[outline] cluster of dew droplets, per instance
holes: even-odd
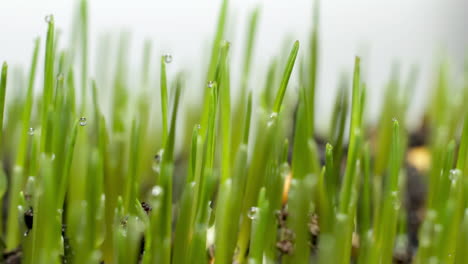
[[[273,126],[276,121],[277,117],[278,117],[278,113],[274,112],[272,112],[268,118],[267,122],[267,126],[269,127]]]
[[[207,87],[211,89],[212,88],[214,87],[214,81],[210,81],[207,83]]]
[[[249,210],[249,211],[247,215],[251,220],[253,220],[257,218],[258,217],[258,213],[259,209],[256,207],[251,207]]]
[[[44,18],[46,23],[50,23],[53,22],[53,15],[51,14],[47,15],[46,14],[45,18]]]
[[[28,130],[28,135],[33,136],[35,132],[34,128],[32,127],[31,126]]]
[[[451,169],[449,173],[449,178],[451,182],[452,188],[456,187],[456,185],[461,175],[461,170],[457,169]]]
[[[162,149],[154,156],[154,160],[153,165],[152,167],[155,172],[159,174],[160,172],[160,167],[164,152],[164,149]]]
[[[395,210],[399,210],[400,208],[400,206],[399,193],[398,191],[392,191],[391,194],[393,207]]]
[[[166,64],[168,64],[172,62],[173,58],[171,54],[168,53],[164,55],[164,60]]]
[[[84,117],[80,117],[79,122],[80,126],[86,126],[87,122],[87,119]]]

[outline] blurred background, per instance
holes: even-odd
[[[340,1],[336,0],[326,0],[320,2],[320,28],[319,66],[317,104],[317,121],[319,127],[327,126],[340,75],[344,72],[351,73],[355,54],[362,57],[363,77],[369,88],[370,119],[375,120],[384,88],[395,65],[399,65],[403,81],[415,64],[419,70],[415,98],[412,108],[412,117],[417,116],[421,111],[427,91],[435,80],[438,66],[442,61],[448,61],[451,75],[451,84],[457,85],[461,83],[468,50],[468,2],[464,0],[410,0],[376,1],[366,0]],[[173,1],[149,0],[100,0],[89,1],[91,77],[99,66],[95,61],[97,49],[104,33],[117,35],[122,32],[128,32],[132,39],[129,52],[132,66],[140,67],[144,39],[150,39],[153,45],[153,64],[158,65],[160,55],[170,53],[174,57],[169,70],[171,74],[183,68],[187,70],[189,80],[196,84],[202,84],[209,55],[208,51],[214,32],[221,0],[177,0]],[[313,2],[309,0],[237,0],[230,2],[227,40],[231,42],[232,52],[233,90],[239,87],[237,78],[241,68],[241,55],[245,40],[248,14],[253,8],[260,7],[259,25],[253,59],[251,79],[251,87],[263,84],[268,64],[274,55],[285,56],[295,39],[300,40],[305,51],[313,21]],[[23,66],[25,71],[29,68],[34,38],[40,35],[43,44],[46,30],[45,15],[54,14],[57,28],[61,30],[61,44],[68,46],[75,0],[1,0],[0,5],[0,61],[6,60],[12,67]],[[159,71],[154,67],[154,80],[159,79]],[[297,89],[294,79],[289,90]]]

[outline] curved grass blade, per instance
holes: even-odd
[[[295,42],[291,50],[287,63],[284,71],[282,80],[279,87],[273,108],[273,113],[279,113],[281,106],[286,90],[295,62],[299,48],[299,41],[295,41]]]

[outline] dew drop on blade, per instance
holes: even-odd
[[[171,54],[165,54],[164,57],[165,64],[166,63],[168,64],[172,62],[173,58]]]
[[[208,88],[213,88],[214,86],[214,82],[213,81],[209,81],[207,85]]]
[[[53,17],[50,13],[49,15],[46,15],[45,18],[45,22],[48,23],[53,22]]]
[[[152,166],[153,170],[154,171],[159,174],[160,173],[160,169],[162,158],[164,153],[164,149],[161,149],[154,157],[154,161]]]
[[[159,186],[155,186],[153,187],[151,192],[152,196],[156,197],[160,195],[161,195],[162,191],[163,191],[161,187]]]
[[[253,220],[254,219],[258,218],[257,217],[258,209],[257,207],[251,207],[248,213],[248,217]]]
[[[31,136],[33,136],[35,131],[34,132],[34,128],[30,127],[28,130],[28,134]]]
[[[455,185],[460,177],[461,175],[461,171],[458,169],[453,169],[451,170],[450,170],[449,174],[449,178],[453,186],[454,185]]]
[[[272,112],[268,118],[267,125],[269,127],[273,125],[275,123],[278,116],[279,115],[275,112]]]
[[[87,119],[85,117],[81,117],[79,120],[80,127],[81,126],[86,126],[87,122]]]

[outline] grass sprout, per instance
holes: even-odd
[[[6,62],[2,64],[0,79],[0,143],[3,165],[0,171],[0,229],[1,263],[159,263],[163,264],[208,263],[290,264],[303,263],[465,263],[468,255],[468,106],[463,103],[468,96],[468,72],[462,85],[451,79],[447,62],[441,63],[436,80],[432,84],[430,102],[416,121],[409,118],[419,70],[415,65],[404,79],[400,77],[397,65],[389,78],[377,123],[366,119],[371,92],[362,73],[367,61],[356,55],[352,80],[345,74],[337,77],[339,86],[327,132],[317,128],[316,118],[322,110],[317,108],[318,73],[321,67],[319,5],[314,6],[314,19],[306,43],[287,41],[287,49],[269,60],[264,76],[252,76],[262,8],[255,8],[249,15],[239,68],[225,34],[231,20],[228,0],[222,1],[207,65],[191,65],[172,75],[176,54],[158,53],[151,41],[145,41],[140,54],[133,54],[128,34],[99,41],[97,59],[90,56],[88,1],[81,0],[74,16],[70,46],[62,44],[53,15],[46,16],[45,46],[41,47],[39,37],[34,41],[28,75],[13,78]],[[190,107],[183,107],[188,89],[194,89],[203,96]],[[205,85],[193,85],[185,72],[202,75]],[[140,68],[130,68],[130,56],[141,56]],[[240,71],[239,87],[233,88],[235,71]],[[89,62],[95,59],[100,68],[93,72]],[[38,63],[44,63],[43,72],[38,72]]]

